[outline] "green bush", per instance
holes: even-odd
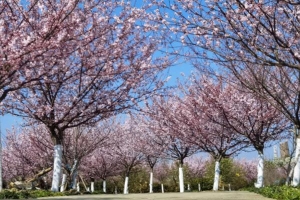
[[[66,194],[59,192],[54,192],[42,190],[21,190],[19,191],[15,189],[10,189],[12,190],[4,190],[1,192],[0,193],[0,199],[24,199],[35,198],[53,196],[63,196]]]
[[[4,190],[0,192],[0,199],[20,199],[18,193],[20,192],[13,190]]]
[[[44,190],[33,190],[31,191],[30,192],[30,197],[33,198],[45,197],[52,196],[65,196],[65,194],[60,192],[55,192]]]
[[[250,188],[246,188],[245,190],[263,195],[263,196],[275,199],[282,200],[299,200],[300,198],[300,189],[288,186],[269,186],[271,187],[257,188],[252,187]]]

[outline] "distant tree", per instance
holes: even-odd
[[[6,182],[12,181],[13,182],[20,179],[22,180],[26,180],[33,177],[35,175],[40,171],[48,168],[52,166],[52,161],[53,149],[51,148],[52,142],[45,129],[43,126],[33,126],[24,128],[21,129],[13,128],[7,131],[6,137],[4,142],[3,155],[3,177]]]
[[[144,154],[146,166],[147,165],[150,169],[149,191],[149,193],[153,193],[153,178],[154,168],[164,155],[163,153],[165,149],[162,145],[158,144],[157,141],[156,135],[151,128],[151,126],[149,123],[147,115],[144,115],[140,113],[136,113],[136,114],[130,116],[130,120],[132,121],[134,128],[135,126],[134,130],[138,133],[139,137],[137,140],[138,147],[143,154]]]
[[[110,147],[105,147],[107,148],[100,148],[94,151],[89,157],[85,158],[81,167],[81,171],[84,176],[88,179],[92,177],[96,180],[103,180],[102,186],[102,190],[105,194],[107,191],[107,187],[106,180],[111,177],[120,175],[122,171],[122,169],[120,165],[116,155],[113,154],[113,152],[110,152]]]
[[[233,134],[230,138],[235,144],[239,141],[243,143],[249,144],[257,150],[259,155],[258,178],[257,187],[263,187],[263,151],[268,142],[276,140],[286,136],[282,134],[289,128],[288,120],[271,104],[263,99],[248,92],[248,93],[242,90],[236,85],[227,84],[224,80],[220,79],[215,80],[204,78],[201,80],[194,79],[195,88],[189,88],[190,94],[197,98],[200,96],[197,104],[205,107],[204,112],[205,114],[214,125],[211,127],[221,126],[226,130]]]
[[[213,190],[218,190],[219,186],[220,168],[220,163],[223,158],[228,158],[236,154],[248,145],[242,137],[235,132],[232,128],[228,127],[222,112],[222,103],[231,103],[223,101],[223,97],[227,92],[224,85],[221,83],[214,83],[214,80],[210,80],[203,76],[201,80],[191,76],[191,83],[189,82],[185,85],[182,86],[182,91],[186,96],[179,101],[182,101],[181,116],[181,121],[186,124],[185,136],[189,142],[197,146],[201,151],[209,153],[215,161],[215,174]]]
[[[16,129],[9,131],[6,137],[5,146],[3,150],[3,172],[5,180],[17,179],[19,177],[23,179],[23,180],[31,178],[41,171],[52,167],[51,162],[53,154],[53,144],[46,128],[43,124],[38,125],[34,124],[18,130]],[[110,127],[111,123],[107,120],[100,123],[95,127],[92,128],[84,127],[68,130],[65,135],[65,139],[63,144],[65,148],[62,154],[62,166],[66,174],[69,181],[68,185],[72,188],[76,187],[76,182],[78,171],[81,167],[83,159],[91,154],[96,149],[103,147],[108,144],[111,129]]]
[[[186,136],[187,125],[181,121],[182,109],[179,101],[174,97],[166,98],[162,97],[152,98],[151,104],[147,104],[145,109],[142,111],[146,113],[146,120],[144,120],[145,126],[149,127],[151,133],[155,136],[151,139],[164,150],[162,156],[164,158],[177,160],[179,164],[179,186],[180,192],[184,192],[184,183],[183,176],[184,178],[183,169],[184,159],[196,153],[199,149],[197,146],[189,142]]]
[[[138,166],[142,165],[145,159],[144,155],[139,147],[138,141],[140,136],[138,131],[136,131],[135,127],[131,120],[129,118],[128,120],[123,123],[125,124],[121,124],[114,129],[117,133],[116,141],[112,150],[112,154],[117,157],[116,158],[118,162],[118,165],[120,165],[122,171],[125,176],[124,188],[123,193],[128,195],[129,191],[128,187],[129,177],[130,173]]]

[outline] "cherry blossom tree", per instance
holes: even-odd
[[[216,161],[216,165],[214,186],[214,190],[218,190],[218,186],[220,170],[219,164],[222,158],[225,158],[235,154],[246,146],[241,140],[238,140],[239,136],[235,134],[232,130],[227,128],[223,125],[215,122],[211,119],[213,115],[209,115],[209,112],[215,113],[214,119],[219,120],[223,120],[221,116],[217,114],[217,107],[210,106],[210,101],[205,96],[198,93],[194,95],[193,90],[199,89],[195,87],[190,89],[190,94],[186,93],[188,96],[182,98],[178,97],[164,98],[159,98],[153,99],[145,112],[149,115],[147,123],[156,136],[155,140],[157,144],[164,146],[166,156],[180,161],[179,173],[180,191],[183,192],[183,175],[182,170],[183,160],[187,157],[193,154],[200,149],[211,154]],[[213,93],[210,95],[219,95]]]
[[[206,165],[208,164],[209,160],[206,158],[200,157],[199,155],[195,156],[197,155],[193,156],[192,156],[186,159],[186,164],[188,165],[190,172],[193,176],[194,177],[203,177],[206,169]]]
[[[51,1],[43,2],[26,0],[22,1],[13,1],[9,0],[0,2],[0,33],[2,36],[0,40],[0,110],[2,114],[5,107],[1,104],[10,92],[15,91],[33,84],[32,82],[42,79],[42,75],[56,73],[55,67],[57,59],[63,60],[70,55],[72,51],[65,51],[72,46],[71,41],[76,41],[75,36],[80,37],[81,33],[75,34],[71,34],[80,24],[80,20],[72,20],[72,16],[80,2],[76,0],[72,1],[60,1],[59,5],[56,1]],[[64,37],[68,34],[69,37]]]
[[[191,79],[192,83],[182,87],[182,91],[187,95],[183,98],[178,100],[181,102],[181,121],[186,125],[185,136],[189,142],[197,146],[201,151],[209,153],[215,161],[215,174],[213,190],[218,190],[219,179],[220,175],[220,162],[223,158],[227,158],[236,154],[248,145],[239,137],[231,128],[227,128],[223,123],[225,120],[220,111],[220,103],[216,100],[222,99],[223,92],[221,84],[216,86],[207,82],[207,80],[197,82],[196,79]]]
[[[33,4],[31,9],[36,9],[35,15],[39,16],[48,13],[54,21],[47,21],[31,19],[36,23],[43,24],[42,33],[45,29],[45,38],[60,48],[54,49],[50,57],[52,62],[43,62],[43,55],[40,62],[51,72],[44,75],[41,80],[37,80],[27,88],[11,93],[6,102],[7,111],[20,116],[33,119],[46,125],[54,143],[54,167],[52,185],[52,191],[58,191],[59,179],[61,172],[61,159],[64,136],[67,129],[98,121],[107,118],[133,106],[139,101],[157,90],[163,85],[156,74],[169,65],[166,58],[161,58],[153,55],[160,47],[160,37],[153,32],[158,27],[150,23],[157,16],[148,13],[142,8],[134,8],[127,2],[112,1],[108,2],[98,1],[63,1],[54,3],[50,1]],[[48,43],[43,43],[41,51],[48,48]],[[60,25],[54,19],[63,20]],[[49,31],[56,37],[47,36]],[[61,45],[59,41],[65,41]],[[22,7],[31,6],[26,4]]]
[[[156,173],[156,178],[160,181],[161,187],[161,192],[164,193],[164,184],[167,180],[170,172],[171,171],[171,167],[168,163],[163,161],[164,162],[159,162],[157,166],[155,167]]]
[[[217,191],[219,187],[220,169],[220,163],[223,158],[228,158],[236,154],[243,149],[246,145],[238,139],[239,136],[234,133],[231,129],[229,129],[222,125],[216,123],[206,118],[208,116],[204,116],[204,119],[199,119],[199,113],[192,116],[197,118],[193,125],[190,125],[190,130],[189,130],[191,134],[190,138],[190,142],[198,146],[201,150],[210,154],[215,162],[215,174],[214,181],[213,190]],[[201,110],[197,111],[201,113]],[[220,117],[217,118],[220,120]]]
[[[296,140],[296,145],[295,156],[296,164],[294,168],[294,174],[292,184],[294,186],[298,185],[300,180],[299,175],[300,171],[299,156],[300,143],[299,136],[299,105],[299,70],[289,68],[267,67],[260,66],[244,65],[244,67],[240,69],[236,68],[230,68],[236,78],[234,80],[248,89],[254,93],[261,98],[267,101],[271,104],[282,113],[285,117],[289,119],[290,123],[293,124],[295,130],[294,132]]]
[[[205,173],[207,169],[206,169],[209,162],[208,158],[204,158],[199,156],[200,155],[196,155],[194,156],[189,157],[186,159],[186,163],[188,167],[189,171],[191,177],[196,178],[203,178]],[[202,184],[198,183],[198,191],[201,191],[201,185]]]
[[[95,150],[92,154],[85,158],[84,157],[83,163],[81,167],[81,171],[83,175],[87,178],[93,177],[96,180],[102,179],[103,181],[103,192],[106,193],[106,180],[110,177],[116,176],[120,174],[121,174],[122,167],[120,165],[118,158],[111,149],[109,145],[108,147],[104,148],[99,148]]]
[[[81,168],[83,160],[88,156],[92,155],[97,150],[109,146],[111,143],[111,138],[113,135],[113,131],[112,127],[115,123],[115,119],[108,119],[100,122],[93,127],[86,127],[82,126],[67,130],[63,144],[64,147],[62,157],[63,165],[64,169],[67,173],[69,180],[69,184],[70,188],[75,189],[76,187],[76,180],[78,173],[79,168]]]
[[[195,78],[195,83],[198,83],[196,89],[190,89],[191,93],[196,97],[202,95],[200,102],[202,106],[207,101],[207,107],[213,109],[207,109],[205,112],[206,114],[214,124],[221,126],[235,135],[237,137],[233,138],[236,141],[242,141],[252,145],[257,151],[259,155],[258,174],[256,187],[263,187],[263,151],[268,142],[279,139],[285,135],[281,135],[288,127],[287,119],[275,108],[269,103],[261,98],[253,95],[253,94],[242,91],[240,89],[227,84],[222,80],[215,81],[211,79],[203,78],[203,80],[198,82]]]
[[[162,18],[161,22],[167,25],[174,33],[173,37],[168,37],[173,41],[178,41],[186,45],[191,52],[186,54],[188,56],[208,59],[218,63],[222,66],[227,63],[233,63],[236,67],[240,64],[246,63],[254,65],[271,66],[282,66],[296,69],[300,69],[299,60],[299,21],[298,17],[299,7],[299,2],[295,1],[243,1],[237,0],[231,1],[227,0],[217,1],[204,1],[192,0],[172,1],[152,0],[159,7],[157,12],[161,13]]]
[[[179,164],[179,186],[180,192],[184,192],[183,167],[184,159],[196,153],[199,148],[193,144],[188,142],[185,133],[186,129],[186,124],[182,123],[180,116],[182,115],[179,101],[176,101],[176,98],[171,97],[169,98],[160,97],[156,98],[153,98],[151,104],[147,104],[143,112],[147,113],[147,117],[148,119],[144,121],[145,126],[148,126],[151,132],[154,133],[153,141],[164,149],[162,157],[165,158],[178,160]]]
[[[53,143],[46,127],[42,124],[37,125],[32,123],[31,125],[17,131],[14,129],[8,133],[5,147],[3,152],[4,156],[4,176],[6,180],[16,179],[19,175],[23,179],[27,179],[48,168],[52,171],[51,162],[53,155]],[[111,134],[111,130],[110,126],[113,120],[104,120],[96,126],[92,128],[86,127],[77,127],[73,129],[68,129],[65,135],[65,139],[63,144],[65,148],[62,154],[62,165],[65,173],[67,173],[68,182],[69,187],[74,189],[78,172],[78,168],[82,165],[82,160],[90,154],[96,149],[108,145],[108,139]],[[31,182],[36,180],[32,179]]]
[[[138,147],[143,154],[144,154],[145,160],[150,169],[149,191],[149,193],[153,193],[153,174],[155,165],[156,165],[163,156],[163,152],[164,150],[163,146],[157,144],[156,140],[156,136],[153,132],[151,128],[150,129],[149,121],[147,121],[147,115],[143,115],[142,113],[134,113],[136,114],[130,116],[130,119],[134,125],[135,129],[135,130],[139,135],[137,142]]]
[[[254,182],[256,180],[257,176],[257,160],[242,159],[238,159],[233,161],[242,168],[245,173],[245,176],[248,182],[249,183]]]
[[[117,137],[116,142],[112,151],[113,153],[116,157],[121,168],[125,174],[124,190],[123,191],[124,194],[128,194],[129,192],[128,186],[129,176],[133,169],[138,166],[141,165],[144,161],[144,155],[140,149],[137,141],[139,141],[139,132],[135,130],[134,124],[133,124],[131,120],[126,120],[123,124],[119,124],[121,125],[115,127],[115,131],[117,132]]]
[[[21,129],[13,128],[12,130],[8,130],[6,135],[5,144],[3,150],[3,176],[6,181],[27,180],[35,175],[44,169],[52,168],[52,163],[51,163],[53,152],[52,146],[52,142],[50,138],[45,130],[42,126],[32,126]]]
[[[63,1],[59,4],[54,1],[40,2],[27,0],[19,2],[9,0],[0,2],[0,33],[2,36],[0,40],[0,75],[0,103],[4,100],[8,93],[27,86],[33,81],[40,79],[42,75],[51,73],[57,59],[63,59],[71,53],[69,52],[61,53],[69,48],[69,41],[76,38],[70,35],[68,39],[64,37],[73,29],[80,24],[80,22],[69,20],[80,1]]]
[[[121,167],[119,163],[118,157],[114,154],[114,150],[118,140],[119,134],[118,129],[120,125],[117,118],[113,118],[108,120],[104,120],[108,123],[100,123],[105,126],[101,126],[99,130],[96,130],[104,133],[100,134],[103,136],[102,139],[99,136],[94,138],[92,143],[99,143],[93,147],[91,153],[87,154],[83,158],[82,156],[82,161],[80,167],[81,174],[86,178],[95,179],[95,180],[99,179],[103,179],[103,192],[106,193],[106,180],[107,178],[121,174]],[[80,147],[87,144],[84,142],[78,146]],[[90,148],[92,147],[87,147]]]

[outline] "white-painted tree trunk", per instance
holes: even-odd
[[[161,192],[164,193],[164,186],[165,185],[161,184]]]
[[[103,183],[103,193],[106,193],[106,180],[104,178]]]
[[[77,183],[77,192],[80,192],[80,185],[81,184]]]
[[[184,184],[183,173],[183,169],[180,165],[179,170],[179,183],[180,193],[183,193],[184,191]]]
[[[62,145],[55,145],[54,148],[54,160],[53,173],[52,184],[51,191],[58,192],[59,190],[59,186],[61,173],[62,157]]]
[[[190,191],[191,191],[190,186],[190,184],[187,185],[187,190]]]
[[[153,193],[153,173],[151,170],[150,175],[149,188],[149,193]]]
[[[62,183],[60,189],[61,192],[65,191],[65,187],[67,175],[65,174],[63,174],[62,179]]]
[[[215,173],[214,178],[213,191],[218,191],[219,184],[220,170],[220,163],[221,162],[217,161],[215,163]]]
[[[71,169],[71,175],[72,173],[71,182],[71,186],[69,186],[73,189],[76,189],[77,178],[78,172],[77,168],[78,166],[78,160],[76,159],[75,158],[74,163]]]
[[[91,182],[91,191],[93,194],[94,190],[94,182]]]
[[[257,167],[257,182],[255,183],[255,187],[258,188],[262,188],[263,186],[263,178],[264,162],[264,157],[262,152],[258,152],[259,156],[259,159]]]
[[[125,177],[124,190],[124,194],[128,194],[129,193],[128,190],[128,181],[129,177],[127,176]]]
[[[198,190],[200,193],[201,189],[201,184],[199,182],[198,186]]]
[[[296,143],[295,158],[296,164],[294,168],[292,184],[292,186],[296,186],[295,187],[299,185],[300,181],[300,138],[296,138]]]

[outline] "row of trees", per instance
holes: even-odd
[[[78,172],[85,173],[85,177],[94,177],[105,180],[110,175],[116,175],[121,171],[125,173],[124,193],[128,193],[128,178],[133,169],[146,160],[151,171],[150,192],[152,191],[153,171],[158,159],[172,159],[179,162],[179,186],[180,192],[184,192],[183,168],[184,162],[187,158],[198,152],[208,152],[215,162],[215,172],[213,190],[219,190],[220,164],[222,159],[232,157],[246,148],[253,148],[260,154],[257,169],[257,187],[263,187],[264,155],[264,148],[273,141],[289,137],[286,131],[290,127],[287,119],[270,104],[261,98],[250,93],[240,87],[226,83],[223,79],[213,79],[203,75],[199,80],[194,74],[186,84],[181,84],[179,95],[168,95],[155,97],[145,102],[140,111],[128,115],[123,123],[118,119],[103,121],[96,126],[80,126],[65,133],[62,156],[62,164],[69,180],[69,188],[75,189]],[[24,164],[24,158],[30,162],[30,170],[25,170],[21,166],[22,176],[36,173],[49,166],[49,157],[31,158],[25,155],[41,151],[38,145],[35,150],[30,150],[30,146],[34,146],[33,142],[27,140],[43,138],[36,143],[48,148],[52,145],[44,125],[35,126],[38,130],[31,129],[20,134],[10,134],[4,152],[6,168],[21,173],[14,169],[14,163],[7,163],[11,159],[11,154],[15,154],[22,159],[13,158],[18,162],[17,166]],[[19,149],[27,148],[29,152],[24,152]],[[52,152],[50,148],[41,150],[48,152]],[[31,162],[37,162],[37,167]],[[19,147],[26,144],[26,147]],[[15,174],[7,173],[15,176]]]
[[[161,96],[147,100],[141,114],[136,115],[125,123],[140,123],[135,127],[138,137],[149,137],[147,141],[151,141],[164,149],[164,157],[173,157],[183,164],[184,159],[199,150],[210,153],[216,162],[216,172],[214,190],[218,188],[218,173],[220,160],[233,155],[245,147],[252,146],[258,151],[261,158],[259,162],[257,187],[263,187],[263,152],[266,142],[283,137],[281,133],[292,124],[296,128],[297,145],[295,154],[296,162],[292,185],[299,185],[300,176],[299,101],[299,3],[295,1],[209,1],[186,0],[174,1],[148,0],[144,5],[135,5],[130,1],[109,1],[96,0],[87,2],[79,0],[45,1],[26,0],[19,2],[8,0],[0,2],[0,32],[2,36],[0,40],[0,109],[2,113],[10,113],[30,119],[28,123],[44,125],[54,145],[54,157],[52,191],[58,191],[63,159],[63,147],[69,131],[76,136],[82,127],[89,129],[97,123],[134,107],[160,90],[164,81],[158,74],[172,64],[172,55],[181,56],[190,61],[198,68],[211,72],[208,65],[223,70],[222,76],[218,75],[213,78],[201,76],[197,73],[183,85],[177,95],[171,97]],[[71,174],[76,174],[76,166],[79,160],[75,159],[71,165]],[[183,191],[183,178],[180,178],[180,191]],[[182,167],[179,167],[179,175],[183,177]],[[124,146],[131,142],[124,139]],[[133,128],[127,128],[127,132],[133,132]],[[151,152],[149,159],[151,164],[153,160]],[[79,126],[77,132],[72,131]]]
[[[256,96],[266,101],[284,115],[295,128],[296,147],[295,154],[296,166],[293,172],[294,173],[292,185],[298,187],[300,178],[300,165],[299,152],[300,148],[299,131],[300,124],[299,117],[299,71],[300,67],[299,62],[299,13],[300,5],[298,1],[266,1],[262,0],[242,1],[238,0],[208,1],[189,0],[177,1],[169,1],[153,0],[163,20],[161,22],[167,26],[174,34],[169,39],[170,48],[173,48],[175,53],[192,62],[195,67],[211,72],[217,69],[226,73],[226,79],[233,84],[241,85]]]
[[[130,176],[134,181],[138,180],[141,173],[150,172],[151,176],[147,173],[148,180],[142,179],[150,184],[143,185],[143,192],[147,187],[147,193],[158,189],[153,187],[153,182],[162,184],[161,190],[172,191],[179,187],[180,178],[185,177],[185,189],[187,184],[191,185],[194,189],[198,189],[198,184],[201,184],[202,189],[211,189],[213,181],[213,160],[205,159],[198,156],[194,156],[187,158],[184,165],[174,159],[175,163],[163,157],[152,157],[152,166],[149,162],[149,147],[142,148],[141,144],[142,140],[136,140],[137,136],[119,127],[119,133],[115,127],[113,133],[111,128],[119,125],[108,122],[92,130],[88,129],[75,130],[66,134],[66,139],[64,144],[63,161],[63,171],[67,178],[66,182],[61,185],[61,190],[70,189],[76,189],[76,182],[81,182],[81,186],[88,183],[101,180],[103,184],[102,188],[103,192],[114,191],[116,186],[119,191],[121,178],[123,179],[124,191],[125,195],[129,191],[128,186],[131,185],[131,191],[135,191],[132,187],[137,188],[141,181],[135,183],[129,180]],[[50,177],[47,169],[52,167],[52,156],[53,152],[51,139],[43,126],[30,127],[32,128],[14,129],[7,134],[6,146],[3,152],[3,164],[4,179],[8,187],[11,186],[10,182],[23,181],[22,187],[42,187],[46,189],[49,184]],[[231,184],[231,189],[236,189],[253,183],[255,179],[255,175],[256,171],[255,162],[243,160],[234,162],[230,160],[225,159],[222,168],[222,183]],[[178,167],[183,168],[185,173],[183,177],[178,176]],[[106,187],[106,179],[110,188]],[[90,149],[94,149],[91,153]],[[126,137],[123,137],[125,132]]]

